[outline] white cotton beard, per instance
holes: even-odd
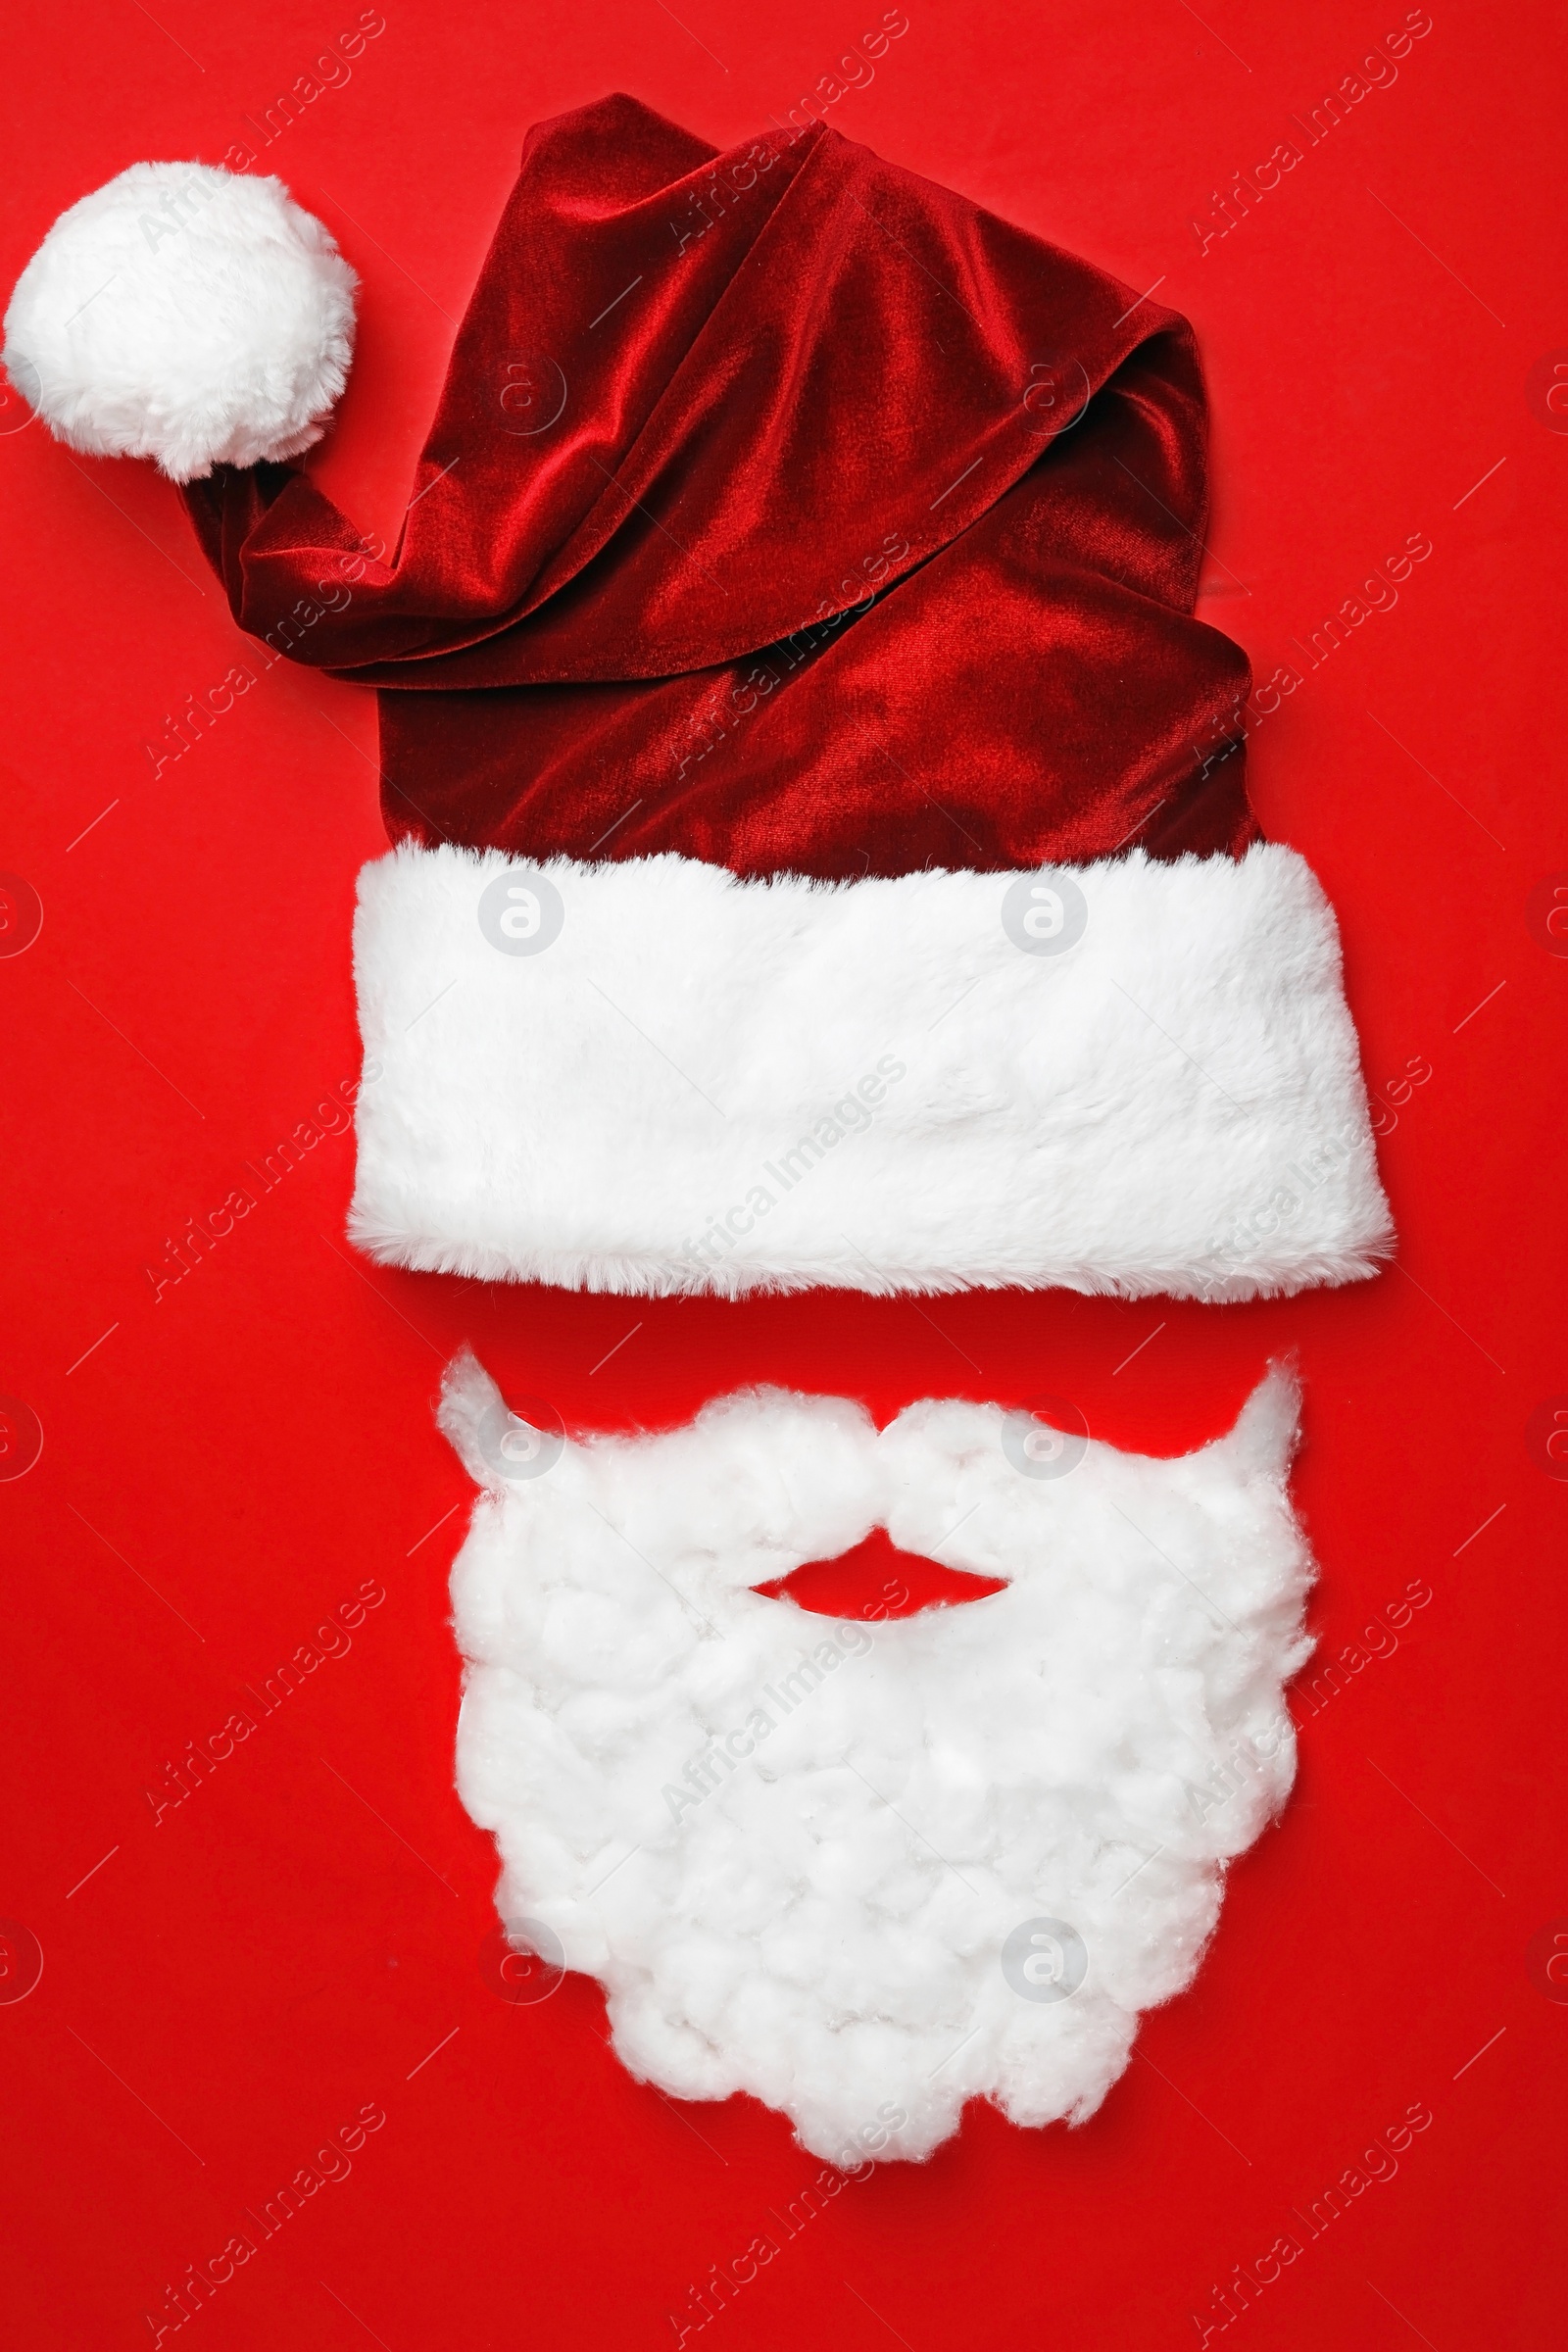
[[[1271,1372],[1227,1437],[1175,1461],[1125,1454],[1100,1443],[1020,1449],[1021,1416],[958,1400],[914,1404],[881,1434],[853,1402],[767,1390],[724,1398],[668,1436],[552,1445],[508,1479],[505,1406],[468,1356],[449,1373],[441,1423],[486,1492],[452,1575],[457,1631],[468,1667],[458,1740],[459,1793],[501,1847],[500,1912],[552,1930],[568,1966],[604,1984],[616,2051],[633,2074],[686,2099],[748,2092],[791,2117],[807,2149],[833,2162],[926,2155],[956,2128],[966,2099],[985,2095],[1020,2126],[1089,2117],[1127,2063],[1140,2011],[1187,1985],[1217,1919],[1224,1864],[1250,1843],[1290,1791],[1296,1751],[1282,1688],[1310,1650],[1300,1622],[1313,1563],[1285,1493],[1298,1406],[1293,1379]],[[901,1548],[1009,1583],[1007,1591],[894,1623],[837,1623],[749,1589],[848,1549],[879,1524]]]

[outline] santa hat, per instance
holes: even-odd
[[[152,456],[178,482],[240,624],[290,657],[379,689],[384,810],[395,848],[362,876],[355,960],[366,1053],[353,1232],[373,1255],[407,1265],[630,1292],[843,1286],[921,1292],[1004,1284],[1236,1298],[1368,1275],[1391,1243],[1331,908],[1299,856],[1261,840],[1244,791],[1245,655],[1193,615],[1206,518],[1206,400],[1188,324],[1093,269],[817,125],[718,152],[632,101],[616,97],[537,127],[462,328],[396,551],[375,549],[288,459],[318,438],[349,364],[354,272],[279,186],[198,166],[140,165],[64,215],[21,278],[6,322],[10,375],[61,438],[88,451]]]

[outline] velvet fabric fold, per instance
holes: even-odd
[[[302,661],[380,690],[384,813],[392,838],[605,860],[674,852],[745,874],[895,875],[932,866],[1017,870],[1142,848],[1154,857],[1242,852],[1258,836],[1247,801],[1239,722],[1250,677],[1241,649],[1193,616],[1206,519],[1206,404],[1190,326],[1100,271],[819,125],[716,151],[631,99],[616,96],[538,126],[462,326],[397,549],[381,561],[303,471],[220,469],[183,494],[241,626]]]

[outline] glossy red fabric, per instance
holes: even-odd
[[[819,125],[718,152],[624,96],[538,125],[461,330],[397,551],[377,561],[305,472],[223,470],[184,494],[240,624],[303,661],[380,689],[384,811],[392,835],[617,859],[670,849],[753,875],[783,870],[826,877],[1088,858],[1138,843],[1159,856],[1242,850],[1254,837],[1236,734],[1250,676],[1241,649],[1193,617],[1206,509],[1206,408],[1190,326],[1099,271]]]

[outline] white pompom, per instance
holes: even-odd
[[[59,218],[18,281],[5,321],[5,367],[14,384],[59,438],[84,454],[150,457],[176,482],[207,475],[216,463],[242,466],[293,457],[317,441],[346,379],[352,352],[356,275],[321,223],[293,203],[276,178],[255,179],[199,164],[142,163],[80,201]]]

